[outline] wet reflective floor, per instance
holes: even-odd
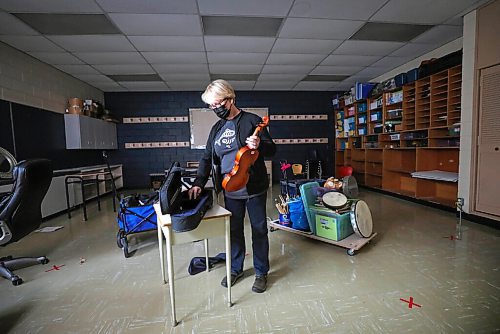
[[[233,307],[227,308],[226,291],[219,283],[225,274],[224,264],[218,264],[208,273],[189,275],[186,269],[192,257],[204,255],[203,241],[173,246],[178,326],[172,328],[168,285],[162,285],[156,231],[143,232],[127,236],[133,256],[126,259],[116,242],[117,224],[109,195],[99,212],[96,203],[89,204],[89,220],[83,223],[81,211],[75,211],[72,220],[62,214],[45,222],[41,226],[65,226],[60,230],[50,233],[33,233],[16,243],[0,248],[0,256],[47,255],[51,263],[16,270],[25,283],[16,287],[4,279],[0,279],[0,333],[409,333],[491,333],[500,331],[500,231],[464,220],[462,240],[451,240],[457,220],[454,214],[362,189],[360,197],[367,202],[371,210],[377,236],[354,256],[348,256],[344,248],[281,230],[269,232],[271,269],[268,280],[268,290],[262,294],[252,293],[253,276],[250,227],[246,225],[247,253],[244,278],[233,287]],[[209,240],[211,257],[225,250],[223,237]],[[279,217],[273,202],[280,189],[274,187],[269,196],[268,215],[272,219]]]

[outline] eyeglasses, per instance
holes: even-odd
[[[210,109],[214,109],[218,108],[223,105],[225,104],[225,102],[230,98],[224,98],[223,100],[217,103],[211,104],[208,105]]]

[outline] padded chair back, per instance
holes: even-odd
[[[12,238],[10,242],[16,241],[38,228],[41,223],[41,203],[46,194],[51,182],[53,171],[50,160],[42,159],[20,161],[15,167],[13,173],[14,183],[12,191],[9,196],[2,200],[0,207],[0,219],[6,223],[12,234]]]

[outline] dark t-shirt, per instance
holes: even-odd
[[[239,150],[236,131],[236,123],[240,115],[235,118],[227,121],[225,124],[215,136],[215,142],[214,146],[216,155],[221,159],[221,169],[223,176],[233,170],[235,158]],[[225,193],[227,197],[234,198],[248,198],[248,193],[246,187],[239,190]]]

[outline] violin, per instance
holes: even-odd
[[[222,186],[227,192],[231,192],[236,191],[241,189],[248,183],[249,177],[249,170],[251,166],[253,166],[259,155],[258,149],[252,149],[247,145],[241,148],[240,148],[236,155],[233,169],[227,174],[225,176],[222,182]],[[269,118],[266,116],[264,116],[261,123],[258,124],[253,134],[255,136],[259,134],[269,123]]]

